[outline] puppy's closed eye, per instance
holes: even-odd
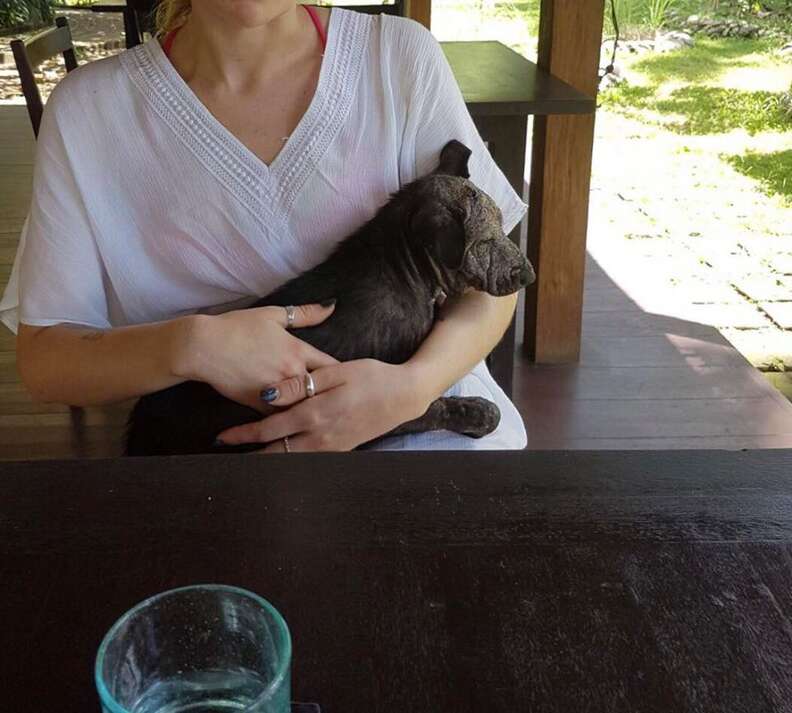
[[[459,210],[451,210],[440,204],[434,203],[423,207],[414,214],[410,222],[411,230],[416,239],[425,245],[437,258],[442,264],[451,269],[459,269],[464,255],[465,239],[464,222],[464,212]]]

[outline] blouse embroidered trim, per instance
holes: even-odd
[[[329,36],[324,57],[328,74],[326,84],[320,93],[319,88],[305,115],[296,128],[281,154],[272,163],[278,174],[275,187],[276,197],[286,214],[291,209],[302,187],[322,158],[347,119],[358,86],[373,17],[335,7],[331,12],[330,26],[333,34]],[[338,23],[334,26],[334,15]]]
[[[233,136],[204,108],[200,111],[184,95],[183,88],[170,79],[155,59],[154,53],[162,48],[151,47],[155,39],[118,55],[123,67],[153,109],[184,143],[204,166],[254,214],[261,218],[270,217],[271,205],[267,188],[263,181],[265,173],[249,161],[249,157],[242,154],[239,142],[232,142]]]
[[[155,39],[118,55],[122,66],[154,110],[196,156],[251,212],[272,225],[272,220],[283,221],[302,187],[337,135],[347,118],[358,83],[371,25],[371,17],[335,7],[331,12],[328,42],[317,88],[308,109],[284,147],[268,167],[232,134],[204,107],[178,75]],[[276,201],[284,213],[276,219],[273,211]]]

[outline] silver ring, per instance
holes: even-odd
[[[291,305],[284,307],[286,314],[286,328],[289,329],[293,327],[295,319],[295,307]]]
[[[288,436],[287,436],[282,439],[284,447],[286,453],[290,453],[291,451]]]
[[[304,378],[304,382],[306,394],[308,398],[315,396],[316,392],[315,383],[312,376],[309,372],[306,372]]]

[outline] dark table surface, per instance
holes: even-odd
[[[537,65],[498,41],[463,41],[459,42],[442,42],[441,46],[450,65],[470,112],[473,116],[484,115],[535,115],[592,113],[595,109],[595,100],[561,80],[540,69]]]
[[[171,587],[200,582],[223,582],[248,588],[269,598],[288,620],[294,640],[293,698],[321,702],[324,713],[556,711],[560,712],[787,711],[792,702],[792,451],[696,452],[467,453],[234,456],[0,463],[0,674],[3,712],[82,713],[98,710],[92,682],[92,659],[103,634],[120,614],[144,597]]]

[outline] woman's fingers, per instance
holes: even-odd
[[[293,306],[294,310],[294,319],[291,325],[288,324],[288,313],[285,307],[277,306],[268,306],[256,309],[266,311],[268,318],[272,319],[285,328],[300,328],[314,326],[320,324],[332,314],[335,306],[335,298],[323,304],[316,303]]]
[[[301,356],[305,363],[306,369],[309,371],[337,364],[338,360],[331,356],[317,349],[306,342],[301,342]]]
[[[224,445],[235,445],[260,442],[269,443],[305,430],[310,424],[306,414],[290,409],[270,416],[260,421],[256,421],[231,428],[217,435],[217,439]]]
[[[288,437],[289,450],[287,452],[284,440],[284,438],[269,444],[264,448],[253,453],[258,454],[306,452],[313,450],[310,446],[309,441],[306,436],[298,435],[296,436]]]
[[[290,406],[308,397],[307,389],[310,382],[305,374],[288,378],[263,390],[262,395],[262,400],[269,404],[277,406]],[[340,369],[323,368],[312,372],[309,377],[313,380],[314,395],[327,391],[340,385],[344,382]]]

